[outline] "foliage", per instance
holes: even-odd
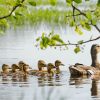
[[[97,3],[93,9],[91,9],[81,10],[77,7],[83,3],[83,0],[66,0],[67,5],[67,7],[72,7],[72,10],[60,10],[54,9],[53,10],[54,6],[58,5],[56,6],[60,5],[59,7],[66,5],[66,4],[59,2],[59,0],[0,0],[0,33],[6,32],[5,31],[6,29],[11,27],[13,26],[14,28],[27,24],[33,25],[41,22],[56,23],[58,24],[59,23],[62,25],[70,25],[70,27],[74,27],[76,32],[80,35],[83,35],[82,29],[84,29],[90,31],[92,26],[94,26],[100,33],[100,30],[98,26],[97,26],[100,21],[100,0],[97,1]],[[36,40],[40,42],[40,45],[41,49],[47,48],[49,46],[58,46],[58,43],[63,46],[64,45],[69,45],[72,43],[64,43],[63,41],[58,34],[52,34],[52,32],[48,35],[47,35],[43,33],[41,37]],[[77,53],[81,50],[79,45],[86,43],[85,41],[81,40],[76,43],[71,45],[75,45],[75,47],[74,51]],[[53,9],[45,9],[38,8],[40,4],[41,5],[43,6],[41,7],[45,7],[45,5],[51,5],[49,6]],[[89,2],[91,0],[85,0],[85,2]],[[93,41],[91,40],[90,40],[86,42]],[[99,39],[98,37],[97,39]],[[96,40],[95,38],[94,40]]]
[[[54,34],[53,30],[52,33],[51,31],[48,35],[44,33],[42,33],[42,36],[37,38],[36,41],[40,43],[41,44],[39,44],[41,49],[44,49],[48,47],[49,46],[55,46],[57,43],[64,44],[64,42],[60,37],[58,34]]]

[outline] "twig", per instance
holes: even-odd
[[[100,39],[100,36],[97,37],[93,39],[90,38],[90,40],[84,41],[81,43],[71,43],[69,42],[65,44],[61,44],[51,45],[52,46],[62,46],[71,45],[75,45],[75,46],[84,44],[95,41],[99,39]]]
[[[88,18],[86,14],[79,9],[77,8],[72,4],[73,11],[73,15],[72,14],[74,21],[75,19],[75,17],[74,16],[83,15],[84,17]],[[100,34],[100,30],[99,27],[96,25],[92,24],[92,19],[91,21],[90,19],[91,25],[95,27]],[[75,15],[74,15],[75,11],[74,13],[75,9],[76,10],[80,13]],[[66,17],[68,17],[67,15]]]
[[[21,6],[21,4],[26,0],[22,0],[20,3],[20,4],[17,5],[12,8],[11,12],[7,15],[0,17],[0,19],[4,19],[11,16],[14,11],[20,6]]]

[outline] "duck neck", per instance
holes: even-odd
[[[92,66],[94,67],[98,67],[99,63],[97,53],[93,55],[91,55],[92,61]]]
[[[7,69],[2,72],[7,74],[9,71]]]
[[[60,70],[59,66],[56,66],[56,71],[59,72],[60,72]]]

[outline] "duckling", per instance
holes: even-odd
[[[42,69],[47,66],[44,60],[39,60],[38,63],[38,70],[40,71],[44,70]]]
[[[18,64],[20,70],[23,70],[23,65],[26,64],[24,61],[19,61]]]
[[[60,60],[56,60],[55,62],[56,74],[59,74],[60,73],[60,69],[59,66],[64,66],[64,65]]]
[[[27,64],[23,61],[19,61],[18,65],[21,71],[21,69],[22,69],[24,64]],[[32,69],[29,65],[28,68],[29,66],[29,70],[33,70]]]
[[[12,68],[11,72],[14,73],[18,72],[19,68],[20,67],[16,64],[12,64],[11,68]]]
[[[45,75],[43,74],[48,72],[42,69],[47,66],[45,62],[46,61],[40,60],[39,59],[37,66],[38,66],[38,70],[33,69],[35,70],[31,70],[29,71],[30,75],[43,76]]]
[[[6,76],[9,75],[9,67],[10,69],[9,65],[5,64],[3,64],[2,67],[2,75],[5,75],[3,76],[7,75]]]
[[[29,74],[29,65],[28,64],[24,64],[20,70],[19,69],[19,73],[18,73],[20,78],[27,77]]]
[[[47,76],[49,76],[50,77],[54,75],[54,73],[52,69],[55,67],[53,63],[48,63],[47,68]]]

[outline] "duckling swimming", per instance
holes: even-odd
[[[19,61],[18,64],[20,70],[23,70],[23,65],[26,64],[24,61]]]
[[[14,73],[18,72],[19,68],[20,67],[16,64],[12,64],[11,69],[12,69],[11,72]]]
[[[5,76],[9,75],[9,67],[10,69],[9,65],[5,64],[2,65],[2,70],[1,75]]]
[[[47,76],[49,76],[50,77],[54,75],[54,73],[52,69],[55,67],[53,63],[48,63],[47,68]]]
[[[56,74],[59,74],[60,72],[60,66],[64,66],[64,65],[60,60],[56,60],[55,62]]]
[[[29,71],[30,75],[34,75],[38,76],[39,75],[44,75],[42,74],[48,71],[44,71],[43,68],[47,66],[45,62],[46,61],[40,60],[39,59],[37,66],[38,66],[38,70],[33,69],[35,70],[31,70]]]

